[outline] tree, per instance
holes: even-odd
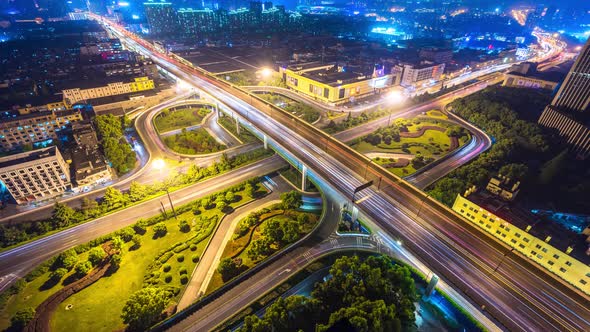
[[[60,254],[55,261],[54,266],[58,268],[64,268],[68,271],[70,270],[77,264],[78,260],[78,256],[75,250],[71,249],[68,250]]]
[[[111,266],[116,269],[118,269],[120,266],[122,259],[122,255],[120,254],[115,254],[111,256]]]
[[[188,222],[185,220],[183,219],[179,221],[179,228],[182,232],[186,232],[185,233],[190,231],[190,226]]]
[[[499,174],[506,176],[514,180],[520,180],[524,178],[527,174],[528,172],[528,166],[524,164],[514,163],[510,163],[512,164],[507,164],[501,167],[499,171]]]
[[[280,194],[280,196],[282,203],[282,207],[284,210],[295,209],[299,208],[302,204],[302,198],[301,194],[297,191],[292,191]]]
[[[170,294],[163,289],[154,287],[147,287],[141,289],[133,294],[131,296],[124,306],[121,315],[124,323],[129,325],[129,329],[133,331],[144,331],[149,329],[153,324],[159,320],[170,299]]]
[[[226,211],[225,210],[228,206],[226,202],[225,201],[221,201],[216,203],[216,207],[222,212]]]
[[[60,281],[68,272],[68,270],[64,268],[59,268],[57,269],[51,273],[49,278],[52,282],[56,283]]]
[[[85,262],[80,262],[75,268],[75,273],[80,277],[82,277],[88,274],[92,269],[92,263],[89,261],[83,261]]]
[[[88,259],[92,264],[94,266],[98,265],[105,257],[107,255],[102,247],[93,247],[88,253]]]
[[[13,329],[18,331],[24,329],[29,322],[34,318],[35,314],[35,309],[31,307],[26,307],[16,312],[14,316],[11,319],[11,326]]]
[[[144,198],[147,194],[147,186],[141,184],[136,181],[132,181],[130,186],[129,193],[129,198],[131,202],[135,202],[139,201]]]
[[[75,217],[76,212],[74,209],[63,203],[56,202],[54,206],[54,210],[52,216],[53,222],[55,226],[59,228],[68,226],[72,223],[77,221]]]
[[[86,197],[85,196],[82,200],[81,207],[81,212],[83,213],[84,217],[84,218],[88,218],[95,217],[100,214],[98,203],[94,200],[91,200]]]
[[[132,240],[132,238],[135,234],[135,232],[132,227],[126,227],[121,230],[118,233],[121,239],[123,239],[124,242],[128,242]]]
[[[131,246],[135,249],[138,249],[141,245],[141,236],[137,234],[133,236],[131,242],[132,240],[133,246]]]
[[[266,237],[262,237],[252,241],[251,246],[247,253],[249,258],[253,260],[257,260],[263,257],[269,256],[272,252],[272,247],[271,249],[272,241]]]
[[[106,210],[111,210],[127,205],[128,199],[121,191],[113,187],[107,187],[104,197],[104,203],[108,209]]]
[[[279,222],[279,220],[273,218],[267,221],[266,222],[262,230],[262,235],[268,239],[273,243],[279,243],[282,241],[283,237],[283,230],[281,226],[281,222]]]
[[[299,237],[299,228],[296,221],[287,221],[282,224],[281,227],[283,235],[281,239],[282,243],[291,243],[296,241]]]
[[[229,203],[231,203],[235,201],[235,196],[234,192],[230,190],[225,195],[225,201]]]
[[[121,252],[121,249],[122,251],[124,245],[124,241],[118,236],[114,236],[111,240],[111,246],[113,250],[117,253]]]
[[[162,237],[166,235],[167,231],[167,227],[165,223],[163,222],[159,222],[153,226],[154,236],[157,237]]]
[[[254,198],[256,191],[255,187],[252,184],[248,183],[245,186],[244,191],[246,195],[252,198]]]
[[[229,280],[238,275],[239,271],[239,267],[237,263],[232,259],[228,257],[226,257],[221,260],[218,266],[217,270],[221,275],[224,282],[228,281]]]

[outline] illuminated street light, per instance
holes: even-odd
[[[265,79],[271,77],[272,73],[273,75],[273,70],[265,67],[266,68],[261,69],[260,71],[260,75]]]
[[[400,103],[404,101],[404,97],[401,91],[395,90],[390,92],[389,92],[386,97],[389,103]]]
[[[153,167],[162,173],[165,169],[166,168],[166,164],[164,160],[159,158],[158,158],[153,161]],[[167,181],[163,181],[163,186],[169,200],[170,205],[172,210],[174,214],[175,219],[177,219],[177,215],[174,208],[169,192],[166,182]]]

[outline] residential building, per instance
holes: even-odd
[[[82,147],[89,149],[94,149],[98,148],[98,139],[94,128],[91,121],[85,121],[72,124],[72,134],[77,146]]]
[[[204,34],[216,32],[219,28],[219,21],[216,14],[213,10],[207,8],[203,9],[182,8],[178,10],[177,15],[180,29],[185,36],[200,36]]]
[[[72,163],[74,180],[79,190],[84,191],[90,186],[103,183],[110,180],[112,177],[112,173],[103,156],[98,149],[94,148],[78,147],[72,151]]]
[[[486,190],[495,195],[500,197],[505,200],[510,201],[514,200],[514,199],[520,190],[520,182],[503,175],[499,174],[495,176],[490,179],[486,187]]]
[[[415,87],[424,83],[432,81],[439,81],[443,73],[445,68],[445,63],[437,64],[429,62],[423,62],[419,64],[405,64],[396,68],[401,74],[401,85],[405,87]]]
[[[0,158],[0,179],[2,183],[18,204],[36,201],[53,197],[62,193],[71,187],[69,166],[64,160],[56,146],[27,152]]]
[[[110,82],[105,85],[99,86],[95,86],[96,82],[92,81],[84,82],[87,84],[91,84],[93,85],[86,88],[81,88],[77,87],[63,90],[63,98],[64,102],[68,107],[80,101],[103,97],[111,96],[142,91],[154,89],[155,87],[154,81],[146,77],[139,77],[134,79],[130,82],[121,82],[123,81]]]
[[[589,38],[573,65],[550,105],[547,106],[538,121],[540,125],[557,130],[560,136],[571,146],[571,150],[582,158],[586,158],[590,156],[590,38]]]
[[[157,36],[163,36],[176,33],[178,28],[177,24],[178,20],[175,9],[173,7],[172,3],[168,2],[146,2],[144,5],[145,13],[150,29],[150,34]]]
[[[535,221],[530,219],[526,220],[500,205],[494,206],[487,204],[484,199],[480,199],[476,194],[471,194],[466,198],[461,195],[457,196],[452,209],[481,231],[490,235],[546,269],[558,277],[584,292],[590,295],[590,250],[587,243],[588,239],[586,235],[573,233],[552,222]]]
[[[559,82],[538,77],[534,76],[524,75],[518,72],[510,72],[505,74],[504,75],[504,80],[502,86],[514,87],[531,88],[553,90],[556,88]]]
[[[341,104],[362,97],[377,93],[394,85],[399,80],[391,74],[385,74],[383,69],[374,70],[373,73],[367,73],[348,71],[344,67],[340,67],[334,64],[324,64],[314,62],[302,64],[292,65],[280,69],[284,80],[288,87],[311,97],[317,100],[330,104]]]
[[[58,133],[72,123],[83,120],[83,116],[79,110],[75,109],[74,110],[39,112],[30,113],[2,119],[0,123],[0,146],[2,151],[10,151],[25,145],[35,146],[37,144],[44,143],[58,138]]]

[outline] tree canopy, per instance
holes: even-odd
[[[128,324],[131,331],[144,331],[149,329],[153,324],[159,320],[170,299],[170,295],[166,290],[155,287],[147,287],[141,289],[133,294],[131,296],[123,308],[121,317],[123,318],[124,323]]]
[[[359,331],[402,331],[413,327],[415,322],[414,305],[416,290],[410,271],[405,267],[393,263],[387,256],[372,256],[364,260],[356,256],[343,256],[335,261],[330,270],[330,278],[323,282],[317,283],[310,297],[298,296],[277,299],[268,309],[262,319],[254,315],[245,318],[244,324],[238,331],[242,332],[257,331],[319,331],[336,330],[346,327]]]

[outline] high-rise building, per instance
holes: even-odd
[[[50,198],[60,194],[69,189],[71,186],[69,166],[64,160],[56,146],[43,149],[31,151],[0,158],[0,180],[18,204],[44,199]]]
[[[176,12],[171,2],[144,2],[145,13],[150,29],[150,34],[156,36],[165,36],[177,33],[178,26],[177,24],[178,20]]]
[[[559,133],[571,147],[571,150],[583,158],[590,157],[590,40],[589,38],[551,103],[546,107],[539,120],[539,124],[546,127],[556,129]]]
[[[88,10],[93,13],[101,15],[106,15],[108,11],[107,10],[107,5],[106,0],[88,0],[86,1],[88,9]]]
[[[219,21],[217,18],[216,12],[208,8],[204,9],[180,8],[177,13],[179,25],[179,29],[181,33],[187,36],[199,36],[203,34],[215,32],[219,27]]]

